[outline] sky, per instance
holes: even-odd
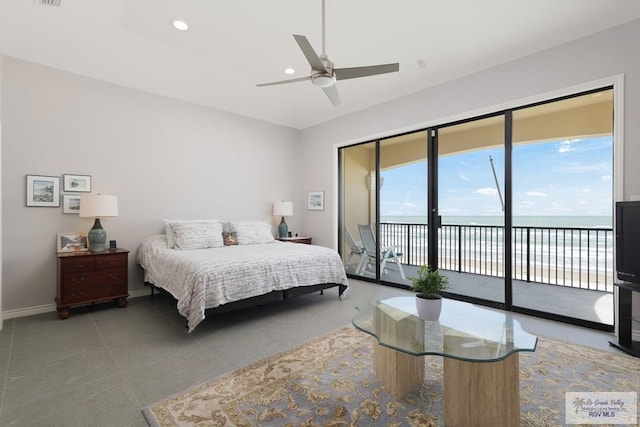
[[[611,216],[613,187],[612,177],[613,149],[611,136],[516,145],[513,151],[513,216]],[[485,150],[439,157],[439,208],[441,216],[489,216],[502,215],[502,205],[492,170],[490,156],[493,160],[501,193],[504,198],[504,150],[499,147]],[[382,171],[384,180],[381,191],[381,216],[426,216],[427,166],[425,162]]]

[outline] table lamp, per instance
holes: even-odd
[[[282,217],[281,221],[278,227],[278,237],[281,238],[287,237],[288,231],[288,227],[285,221],[285,216],[292,216],[293,212],[293,203],[289,201],[282,201],[274,203],[273,208],[273,215]]]
[[[93,227],[89,230],[88,235],[89,250],[92,252],[102,252],[105,250],[106,232],[101,225],[100,218],[109,217],[114,217],[118,216],[118,212],[117,197],[112,195],[105,195],[98,194],[94,195],[81,195],[79,217],[95,217],[95,221]]]

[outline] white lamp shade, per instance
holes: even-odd
[[[276,216],[292,216],[293,214],[293,203],[289,201],[282,201],[274,203],[273,208],[273,215]]]
[[[81,195],[80,200],[80,206],[79,217],[114,217],[118,216],[118,210],[117,197],[112,195],[102,195],[99,194],[95,195]]]

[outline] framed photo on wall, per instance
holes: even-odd
[[[63,174],[63,191],[68,192],[91,192],[91,176],[85,175],[81,175]]]
[[[78,195],[65,194],[61,197],[63,197],[63,214],[79,214],[80,208],[80,196]]]
[[[88,251],[88,241],[86,233],[67,232],[65,233],[57,233],[57,252],[84,252]]]
[[[35,175],[26,175],[26,206],[31,207],[60,207],[60,190],[59,186],[60,182],[60,178],[58,177]]]
[[[324,191],[313,191],[308,193],[308,205],[307,210],[324,210]]]

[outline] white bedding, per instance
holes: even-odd
[[[216,248],[189,250],[177,250],[168,248],[165,234],[145,238],[138,249],[137,262],[145,269],[145,281],[164,289],[173,295],[178,301],[177,307],[180,314],[187,319],[190,333],[205,317],[205,309],[212,308],[231,302],[269,293],[276,290],[283,290],[301,286],[334,283],[348,286],[346,274],[339,254],[335,251],[325,247],[275,241],[267,244],[225,246]]]

